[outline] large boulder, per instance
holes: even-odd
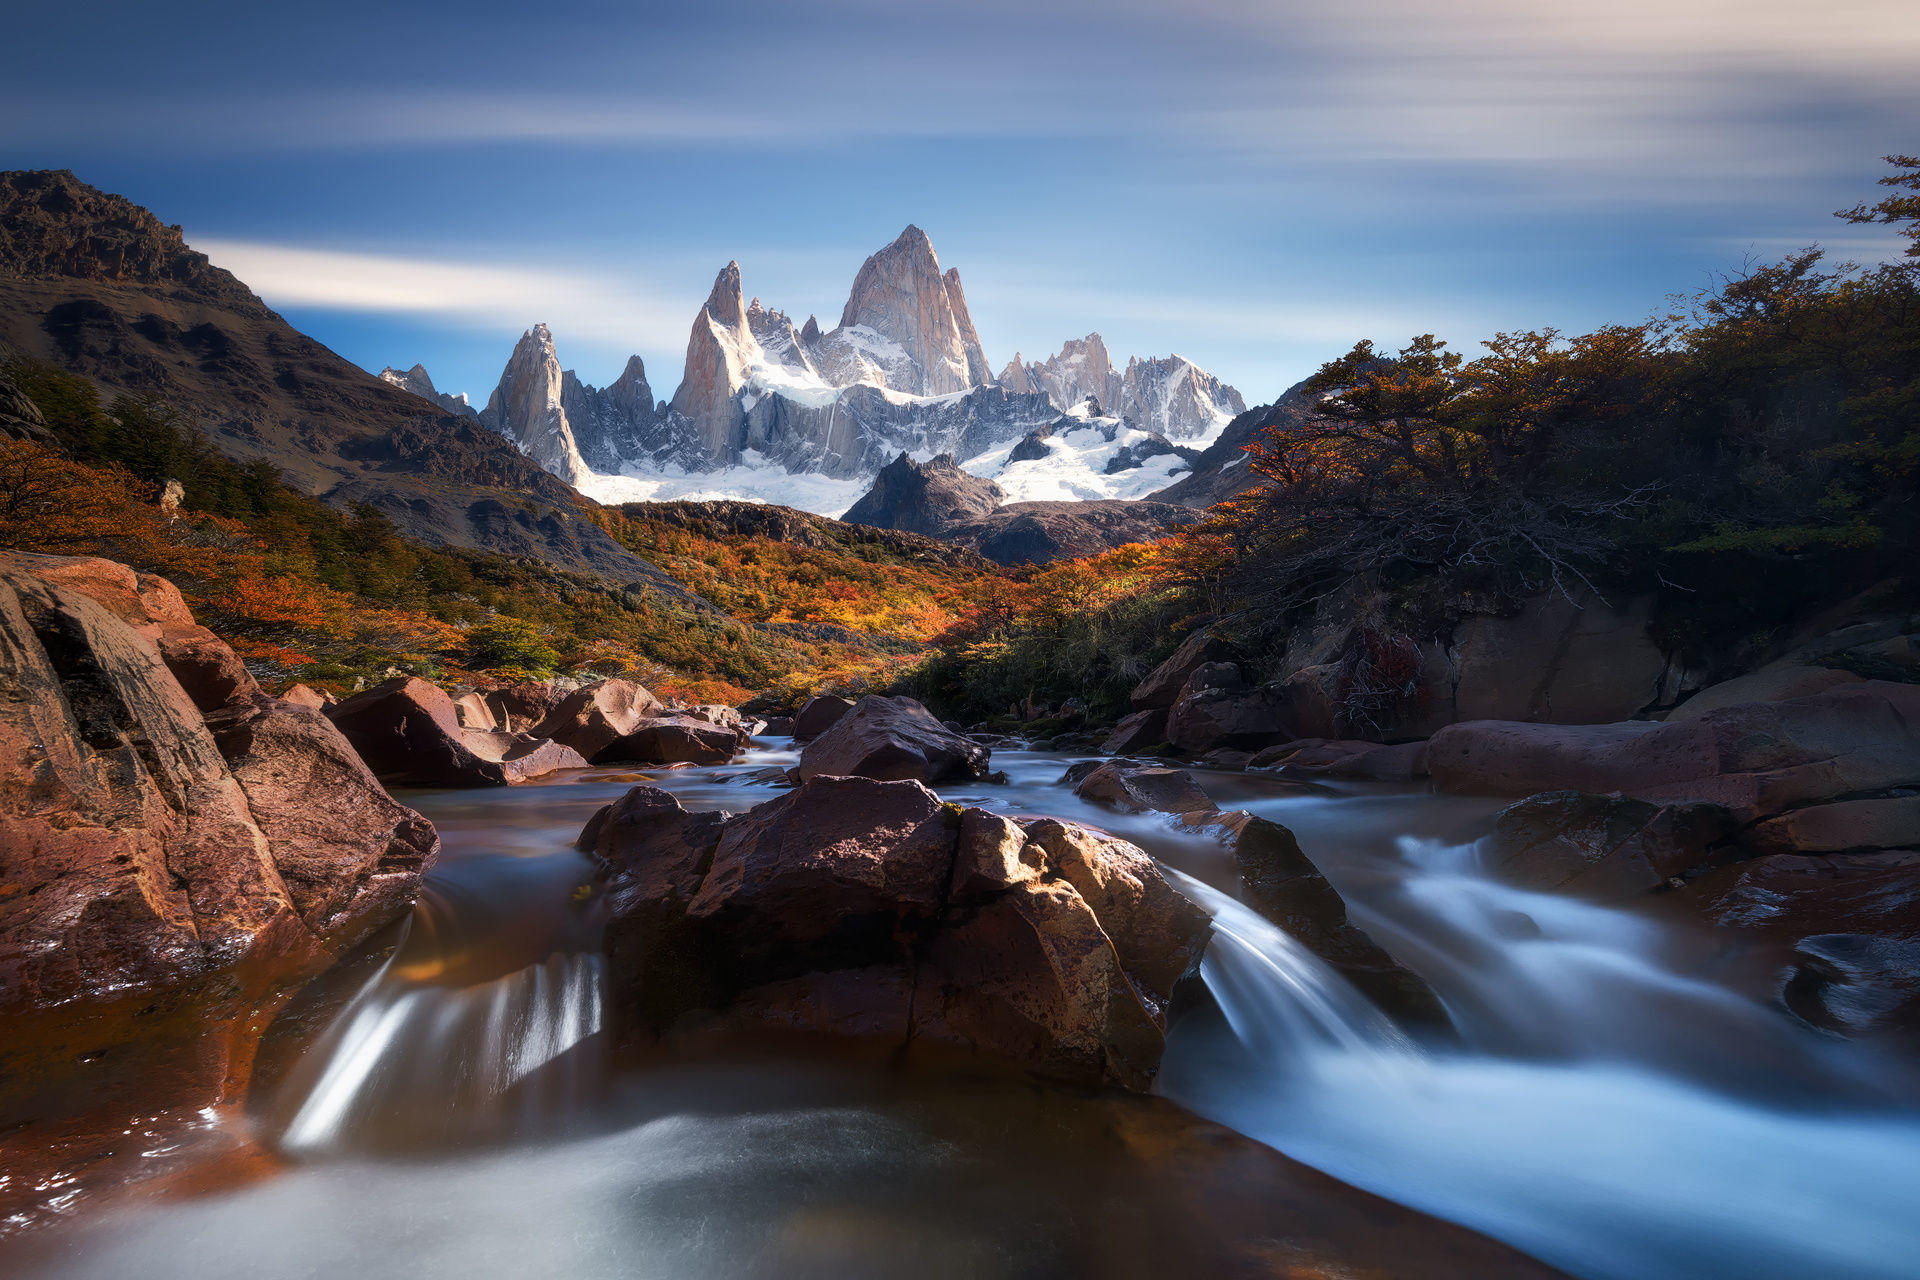
[[[522,682],[490,690],[483,697],[494,720],[494,730],[512,733],[530,732],[565,700],[570,690],[554,680]]]
[[[485,694],[479,691],[471,691],[453,700],[458,724],[465,729],[477,729],[489,732],[498,731],[501,727],[496,720],[492,708],[488,705]]]
[[[1191,633],[1173,654],[1159,664],[1131,693],[1131,705],[1135,711],[1171,707],[1179,698],[1183,688],[1197,669],[1207,663],[1225,661],[1232,657],[1232,647],[1205,630]]]
[[[859,776],[883,780],[914,780],[929,783],[950,778],[976,778],[986,775],[990,752],[987,748],[944,727],[923,705],[909,698],[868,695],[804,748],[797,767],[802,780],[825,776]]]
[[[1239,871],[1243,900],[1336,970],[1382,1010],[1397,1019],[1435,1027],[1452,1026],[1443,1006],[1427,983],[1396,960],[1348,918],[1345,901],[1305,853],[1289,828],[1241,810],[1187,818],[1188,825],[1213,835],[1232,853]]]
[[[226,1027],[277,991],[311,976],[404,911],[439,842],[429,823],[389,798],[338,732],[314,711],[260,695],[231,700],[209,719],[165,662],[156,639],[116,592],[128,583],[156,591],[128,569],[104,580],[92,564],[7,556],[0,568],[0,855],[7,892],[0,894],[0,1015],[10,1028],[0,1045],[0,1118],[13,1121],[15,1103],[55,1063],[71,1088],[139,1086],[133,1063],[182,1074],[169,1082],[219,1092],[230,1060],[251,1042],[244,1026]],[[177,1043],[172,1066],[114,1051],[134,1040]]]
[[[644,686],[622,679],[611,679],[582,687],[568,695],[531,731],[537,736],[550,739],[579,753],[590,762],[598,759],[613,743],[637,730],[643,721],[657,712],[661,704]]]
[[[1283,721],[1283,700],[1274,690],[1212,688],[1185,695],[1169,711],[1167,733],[1170,744],[1195,755],[1221,748],[1255,750],[1294,736]]]
[[[1215,806],[1188,772],[1171,768],[1134,766],[1116,762],[1107,762],[1086,773],[1075,786],[1075,794],[1085,799],[1127,812],[1160,812],[1177,814],[1198,811],[1212,811]]]
[[[1289,774],[1393,782],[1409,782],[1428,776],[1426,742],[1413,742],[1388,745],[1364,741],[1315,738],[1304,738],[1256,752],[1247,766],[1254,769],[1270,769]]]
[[[595,760],[602,763],[610,762],[723,764],[731,760],[749,739],[741,729],[725,727],[681,713],[641,719],[632,731],[617,738],[596,753]]]
[[[1613,606],[1587,591],[1571,595],[1555,592],[1532,599],[1514,617],[1469,616],[1454,630],[1452,647],[1451,720],[1502,719],[1574,724],[1604,723],[1626,719],[1660,702],[1670,664],[1650,635],[1651,597],[1637,597]]]
[[[1619,794],[1652,801],[1695,801],[1723,805],[1744,822],[1840,797],[1859,797],[1920,782],[1920,686],[1863,680],[1800,699],[1726,707],[1680,722],[1636,722],[1583,726],[1553,726],[1481,721],[1450,726],[1437,733],[1429,744],[1429,763],[1436,786],[1444,790],[1522,796],[1557,789]]]
[[[506,785],[541,777],[560,769],[587,767],[587,761],[571,749],[529,734],[461,729],[449,694],[426,680],[404,676],[391,679],[328,708],[325,712],[378,777],[396,784],[456,787]]]
[[[232,702],[247,701],[261,694],[260,687],[233,650],[204,627],[195,623],[183,598],[171,582],[156,575],[140,573],[123,564],[97,557],[61,557],[19,552],[0,553],[0,560],[22,573],[91,598],[154,645],[171,673],[200,710],[208,713]]]
[[[1625,797],[1561,791],[1538,794],[1501,811],[1480,850],[1485,865],[1506,879],[1532,889],[1575,892],[1602,899],[1617,899],[1659,890],[1688,875],[1728,859],[1718,848],[1737,827],[1732,814],[1717,805],[1698,803],[1657,803]]]
[[[700,1014],[716,1015],[724,1027],[760,1027],[979,1053],[1074,1083],[1147,1089],[1157,1070],[1173,986],[1197,968],[1210,929],[1205,914],[1171,888],[1148,857],[1122,842],[1047,820],[1024,827],[1002,816],[947,806],[917,782],[824,776],[733,818],[688,814],[666,793],[641,786],[593,818],[581,840],[607,868],[610,918],[606,936],[613,1030],[623,1044],[641,1043],[701,1026]]]
[[[1754,703],[1786,701],[1821,693],[1840,685],[1858,682],[1862,677],[1846,670],[1791,664],[1783,664],[1769,667],[1704,688],[1669,711],[1664,718],[1669,721],[1691,720],[1721,708]]]
[[[804,741],[812,739],[830,728],[855,706],[851,700],[831,695],[820,695],[808,699],[793,719],[791,733],[796,740]]]
[[[1104,755],[1119,755],[1141,752],[1167,743],[1168,710],[1164,708],[1153,708],[1131,713],[1121,719],[1103,742],[1100,749]]]
[[[338,700],[305,684],[296,683],[288,688],[279,695],[282,701],[317,711],[322,710]]]

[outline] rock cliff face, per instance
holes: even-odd
[[[1174,440],[1191,439],[1207,434],[1247,409],[1240,393],[1178,354],[1156,359],[1129,358],[1116,408],[1124,419]]]
[[[662,446],[662,407],[656,404],[641,357],[632,355],[619,378],[602,390],[581,382],[571,369],[562,374],[561,402],[581,457],[593,471],[603,473],[617,472],[625,461],[646,458]]]
[[[890,388],[916,395],[939,395],[964,391],[975,385],[986,364],[962,296],[957,299],[949,290],[949,278],[943,274],[928,235],[910,224],[893,243],[867,259],[857,275],[839,324],[842,330],[865,329],[902,349],[911,365]],[[951,279],[957,292],[957,272]]]
[[[1060,352],[1044,361],[1026,367],[1024,372],[1029,385],[1046,392],[1057,406],[1066,409],[1081,405],[1091,396],[1107,411],[1117,410],[1123,389],[1123,378],[1114,368],[1101,335],[1095,331],[1084,338],[1066,341]]]
[[[477,418],[477,412],[464,394],[454,395],[441,392],[435,387],[423,364],[415,363],[409,370],[401,371],[390,366],[383,369],[378,376],[384,381],[420,397],[448,411]]]
[[[590,473],[579,452],[562,402],[563,375],[548,326],[538,323],[522,335],[498,384],[481,416],[481,421],[520,446],[523,451],[549,472],[576,486]]]

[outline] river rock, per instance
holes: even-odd
[[[430,824],[388,798],[331,724],[310,710],[261,696],[228,703],[210,723],[163,660],[158,644],[123,598],[110,607],[86,592],[133,585],[149,599],[178,600],[170,585],[125,570],[103,579],[97,566],[9,556],[0,561],[0,666],[9,695],[0,704],[0,834],[7,892],[0,896],[0,1013],[10,1028],[0,1047],[0,1095],[27,1089],[53,1063],[73,1081],[118,1070],[120,1042],[182,1036],[178,1069],[208,1089],[219,1089],[230,1053],[246,1044],[246,1034],[208,1035],[206,1012],[219,1003],[223,1017],[313,974],[403,911],[438,845]]]
[[[1077,780],[1075,795],[1126,812],[1148,812],[1181,813],[1213,810],[1215,806],[1189,773],[1180,769],[1134,766],[1108,761]]]
[[[1177,700],[1194,694],[1214,689],[1238,690],[1245,688],[1247,683],[1238,663],[1227,661],[1204,662],[1195,669],[1182,686]]]
[[[1214,688],[1183,696],[1169,711],[1167,734],[1171,744],[1194,755],[1223,747],[1255,750],[1273,744],[1276,740],[1292,736],[1283,724],[1281,699],[1268,689],[1241,690]]]
[[[793,719],[792,736],[801,741],[809,740],[828,730],[855,705],[851,700],[835,696],[822,695],[808,699]]]
[[[450,696],[427,680],[402,676],[384,682],[327,709],[326,713],[378,777],[397,784],[455,787],[505,785],[540,777],[560,769],[587,767],[587,761],[572,749],[529,734],[461,729]]]
[[[630,734],[658,710],[660,703],[644,686],[623,679],[610,679],[583,687],[567,695],[531,732],[573,749],[589,761],[596,761],[613,743]]]
[[[860,776],[883,780],[911,779],[928,783],[951,778],[977,778],[986,775],[990,754],[987,748],[947,729],[921,704],[909,698],[867,695],[802,750],[798,767],[803,780],[826,776]]]
[[[778,715],[771,717],[764,721],[759,735],[772,736],[792,736],[794,732],[794,720],[792,716]]]
[[[1255,754],[1249,763],[1250,768],[1279,770],[1290,773],[1338,778],[1398,782],[1410,782],[1428,776],[1426,742],[1416,742],[1388,745],[1364,741],[1315,738],[1305,738],[1272,747]]]
[[[1446,727],[1430,740],[1429,759],[1435,784],[1443,790],[1515,795],[1569,789],[1662,801],[1696,801],[1723,805],[1744,822],[1802,806],[1920,784],[1920,686],[1863,680],[1790,701],[1724,707],[1682,722],[1557,726],[1480,721]]]
[[[1563,791],[1537,794],[1502,811],[1495,819],[1493,832],[1480,844],[1484,864],[1507,880],[1533,889],[1569,891],[1604,899],[1617,899],[1667,888],[1669,882],[1730,859],[1731,853],[1716,850],[1738,826],[1732,814],[1719,806],[1700,803],[1663,804],[1625,797]]]
[[[530,732],[568,696],[569,690],[553,681],[528,681],[501,687],[487,692],[483,699],[494,717],[494,730],[512,733]]]
[[[724,727],[681,713],[643,719],[632,732],[616,739],[598,753],[595,759],[601,763],[621,761],[660,764],[725,764],[745,745],[746,738],[739,730]]]
[[[318,711],[322,710],[337,700],[304,684],[296,684],[291,686],[280,695],[281,700],[295,705]]]
[[[486,695],[478,691],[471,691],[454,700],[456,719],[462,729],[474,729],[490,732],[498,731],[501,727],[486,700]]]
[[[1100,750],[1106,755],[1119,755],[1141,752],[1167,743],[1167,728],[1168,712],[1166,708],[1153,708],[1132,713],[1121,719],[1102,743]]]
[[[1206,915],[1171,888],[1148,857],[1128,844],[1049,820],[1023,827],[997,815],[945,805],[919,782],[818,776],[790,793],[729,818],[685,814],[671,795],[641,786],[596,816],[581,837],[609,873],[607,949],[615,1035],[629,1045],[698,1027],[702,1010],[729,1026],[755,1026],[977,1052],[1069,1082],[1146,1089],[1157,1069],[1173,985],[1197,968],[1209,930]]]
[[[1244,901],[1344,976],[1355,988],[1394,1018],[1437,1027],[1451,1027],[1451,1021],[1432,989],[1349,920],[1343,898],[1302,850],[1292,832],[1284,826],[1241,810],[1187,818],[1188,826],[1214,834],[1232,853],[1239,871]]]
[[[1207,663],[1225,661],[1232,657],[1232,647],[1203,629],[1190,634],[1174,652],[1154,669],[1132,692],[1130,702],[1135,711],[1170,707],[1179,699],[1183,687],[1198,668]]]
[[[1831,668],[1785,664],[1772,666],[1704,688],[1668,712],[1663,718],[1670,722],[1690,720],[1720,708],[1754,703],[1786,701],[1820,693],[1844,684],[1856,683],[1862,678],[1852,672]]]

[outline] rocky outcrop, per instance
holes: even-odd
[[[1054,404],[1064,410],[1083,405],[1091,396],[1103,409],[1116,410],[1123,392],[1123,377],[1115,368],[1100,333],[1093,332],[1080,339],[1068,340],[1056,354],[1043,361],[1024,367],[1024,375],[1030,386],[1047,393]]]
[[[1007,566],[1047,563],[1057,559],[1085,557],[1127,544],[1155,541],[1196,518],[1188,509],[1139,500],[1099,499],[1074,501],[1043,501],[1010,503],[981,518],[952,525],[943,536],[950,541],[970,547],[988,559]]]
[[[595,760],[600,763],[621,761],[657,764],[724,764],[742,749],[751,738],[743,728],[720,725],[682,712],[642,719],[632,731],[613,740],[596,754]]]
[[[1133,766],[1117,762],[1107,762],[1097,766],[1078,779],[1073,792],[1082,798],[1129,813],[1156,812],[1176,814],[1213,811],[1215,806],[1188,772],[1174,768]]]
[[[1129,358],[1117,399],[1103,401],[1134,424],[1172,440],[1192,440],[1223,428],[1229,421],[1247,410],[1241,393],[1177,354],[1155,359]]]
[[[1285,719],[1286,702],[1271,689],[1207,688],[1182,695],[1169,710],[1167,736],[1173,745],[1194,755],[1221,748],[1256,750],[1294,736]]]
[[[563,375],[548,326],[538,323],[524,333],[511,357],[479,420],[512,441],[545,470],[574,486],[584,483],[590,472],[578,449],[562,400]]]
[[[882,780],[914,780],[927,784],[950,778],[978,778],[987,772],[989,749],[945,728],[923,705],[909,698],[868,695],[804,747],[797,769],[802,780],[825,776],[859,776]]]
[[[1171,707],[1179,698],[1183,688],[1196,669],[1206,663],[1230,660],[1234,651],[1225,641],[1202,629],[1190,633],[1173,653],[1150,672],[1133,691],[1129,699],[1135,711]]]
[[[531,732],[566,699],[573,691],[551,680],[517,682],[487,691],[482,697],[493,721],[489,727],[500,731],[516,733]]]
[[[1435,784],[1445,790],[1515,795],[1567,789],[1613,793],[1650,801],[1695,801],[1722,805],[1745,822],[1841,797],[1863,797],[1892,788],[1920,784],[1920,686],[1863,680],[1797,700],[1726,707],[1683,721],[1564,726],[1481,721],[1449,726],[1433,736],[1428,749]]]
[[[125,1040],[178,1033],[197,1042],[183,1071],[214,1089],[246,1037],[210,1036],[194,1010],[203,1001],[247,1003],[316,972],[403,912],[439,845],[431,824],[389,798],[338,732],[316,711],[245,690],[203,711],[163,660],[154,619],[191,623],[169,583],[98,561],[8,555],[0,564],[0,764],[0,852],[7,892],[0,896],[0,1009],[11,1029],[0,1055],[1,1094],[28,1088],[49,1061],[82,1072]]]
[[[807,700],[794,718],[792,733],[796,740],[805,741],[818,736],[839,721],[855,705],[851,700],[831,695],[818,695]]]
[[[580,840],[608,869],[610,1009],[615,1035],[628,1044],[650,1042],[713,1013],[724,1027],[775,1029],[866,1040],[892,1049],[966,1051],[1011,1062],[1052,1079],[1141,1090],[1150,1087],[1164,1043],[1165,1007],[1177,982],[1197,968],[1209,932],[1205,915],[1170,887],[1147,856],[1126,843],[1045,819],[1025,827],[979,809],[957,810],[915,782],[821,777],[735,817],[686,814],[668,794],[641,786],[594,817]]]
[[[1817,694],[1841,685],[1858,682],[1861,677],[1851,672],[1832,668],[1785,664],[1769,667],[1701,689],[1662,717],[1669,721],[1691,720],[1724,707],[1763,702],[1785,701]]]
[[[1167,727],[1168,713],[1166,708],[1152,708],[1134,712],[1122,718],[1102,744],[1101,751],[1108,755],[1121,755],[1149,750],[1167,743]]]
[[[422,364],[417,363],[404,372],[390,366],[383,368],[379,374],[381,380],[419,397],[446,411],[470,417],[478,417],[477,412],[464,394],[456,395],[441,392],[434,385],[429,373]]]
[[[969,385],[977,386],[993,382],[992,372],[976,329],[968,311],[965,297],[957,268],[949,268],[945,275],[945,283],[963,348],[967,357]]]
[[[671,402],[672,411],[693,425],[693,443],[700,456],[682,460],[694,464],[715,465],[729,460],[745,414],[736,399],[757,346],[747,325],[739,264],[731,261],[719,273],[708,298],[692,324],[681,382]]]
[[[1452,1025],[1432,989],[1349,920],[1344,900],[1302,850],[1292,832],[1285,826],[1243,811],[1188,816],[1187,825],[1212,835],[1231,851],[1239,872],[1243,901],[1329,964],[1390,1016],[1436,1027]]]
[[[885,385],[894,390],[919,395],[942,395],[966,390],[985,381],[986,362],[958,287],[958,274],[943,275],[927,233],[910,224],[893,243],[868,258],[858,272],[840,320],[840,330],[866,330],[904,351],[908,365],[894,370]]]
[[[17,387],[17,385],[0,370],[0,436],[8,439],[33,441],[44,444],[52,443],[53,437],[45,422],[44,415],[36,403]]]
[[[996,484],[961,470],[951,455],[941,455],[925,463],[917,463],[904,451],[877,475],[870,490],[840,517],[847,523],[899,530],[944,539],[955,526],[991,515],[1004,502],[1005,494]]]
[[[506,785],[527,781],[561,769],[586,767],[587,762],[577,752],[532,734],[462,729],[449,694],[423,679],[398,676],[331,707],[325,712],[376,775],[394,784],[455,787]]]
[[[1735,831],[1734,815],[1717,805],[1696,803],[1663,804],[1621,796],[1562,791],[1537,794],[1500,812],[1480,851],[1485,865],[1506,880],[1534,889],[1574,892],[1602,899],[1621,899],[1662,889],[1715,856],[1711,850]]]
[[[602,389],[582,382],[571,369],[562,373],[561,404],[582,459],[596,473],[618,473],[625,464],[646,461],[670,442],[668,429],[649,383],[641,356],[631,355],[616,381]]]
[[[632,681],[613,679],[589,685],[570,693],[532,729],[534,736],[548,739],[573,750],[588,761],[597,761],[614,743],[638,730],[644,721],[660,709],[661,704],[646,688]]]

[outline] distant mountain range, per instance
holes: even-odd
[[[1062,500],[1136,498],[1192,466],[1193,446],[1205,447],[1246,407],[1240,393],[1178,354],[1114,365],[1098,332],[1067,342],[1056,355],[1030,365],[1018,354],[995,376],[970,315],[957,268],[943,270],[927,233],[912,225],[860,267],[836,327],[824,332],[814,316],[797,328],[787,314],[746,298],[737,261],[722,269],[692,324],[682,380],[670,400],[656,401],[638,355],[611,386],[595,389],[562,367],[551,330],[537,323],[522,336],[479,418],[548,471],[585,492],[608,500],[699,491],[705,496],[739,496],[739,487],[832,514],[847,508],[860,488],[901,452],[923,461],[946,453],[1019,498]],[[380,375],[452,412],[473,412],[464,399],[439,393],[423,367]],[[785,476],[837,483],[785,482]]]
[[[369,374],[295,329],[149,211],[58,171],[0,172],[0,358],[42,359],[89,378],[108,392],[157,397],[189,413],[227,455],[272,463],[290,483],[339,507],[373,506],[418,540],[542,562],[571,572],[685,596],[684,588],[612,539],[593,516],[596,502],[744,496],[939,537],[1009,564],[1051,559],[1154,536],[1250,482],[1240,447],[1264,426],[1309,412],[1300,397],[1244,413],[1239,394],[1177,355],[1115,368],[1098,333],[1072,342],[1043,362],[1014,358],[992,378],[956,270],[942,270],[925,234],[913,227],[862,266],[837,326],[829,331],[744,299],[737,263],[724,268],[691,329],[685,375],[671,400],[658,400],[636,355],[611,385],[596,389],[562,368],[546,325],[526,331],[484,408],[439,390],[421,365]]]

